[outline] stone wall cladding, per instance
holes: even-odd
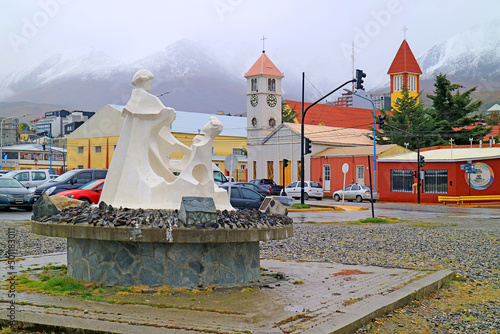
[[[108,286],[121,286],[142,285],[153,286],[168,285],[172,287],[183,287],[187,288],[212,286],[233,286],[250,283],[257,280],[260,276],[259,242],[219,243],[177,243],[173,244],[154,242],[134,242],[68,238],[68,275],[82,281],[92,281]]]

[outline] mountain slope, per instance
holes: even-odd
[[[152,93],[157,95],[169,92],[161,98],[165,105],[181,110],[214,113],[221,110],[233,114],[245,112],[245,80],[232,75],[205,53],[188,40],[182,40],[161,51],[129,64],[117,65],[103,53],[93,51],[82,57],[74,59],[63,54],[56,54],[21,72],[10,75],[0,85],[4,94],[3,99],[7,102],[25,101],[31,102],[68,105],[75,109],[96,110],[107,104],[124,104],[128,101],[132,88],[131,81],[137,69],[144,68],[151,70],[155,76],[153,83]]]

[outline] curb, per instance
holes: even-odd
[[[342,334],[354,333],[356,330],[369,323],[374,319],[381,317],[403,306],[416,299],[421,299],[433,292],[438,290],[444,286],[456,273],[450,270],[442,270],[421,279],[413,282],[390,294],[383,296],[381,295],[370,298],[363,303],[363,300],[346,308],[345,315],[336,321],[331,320],[303,332],[303,334],[315,334],[319,333]]]

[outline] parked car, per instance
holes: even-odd
[[[53,175],[49,173],[49,169],[42,169],[38,170],[14,170],[10,171],[1,177],[10,177],[15,179],[20,182],[23,186],[28,188],[37,186],[52,178]]]
[[[265,197],[257,192],[243,186],[231,185],[231,191],[230,202],[233,207],[239,209],[259,209]],[[227,191],[230,186],[226,185],[219,186]]]
[[[0,208],[9,209],[12,207],[21,208],[27,210],[31,210],[34,202],[33,193],[26,188],[18,181],[12,178],[4,177],[0,177]]]
[[[350,201],[356,200],[357,202],[361,202],[365,200],[371,201],[370,187],[366,185],[352,184],[347,186],[342,190],[338,190],[333,193],[334,200],[339,201],[343,198],[341,197],[344,196],[344,199]],[[373,193],[373,197],[374,203],[380,197],[378,192],[374,191]]]
[[[104,179],[107,174],[107,169],[76,169],[67,172],[61,175],[54,179],[48,181],[42,184],[37,187],[34,193],[35,201],[44,193],[50,196],[66,190],[76,189],[86,184],[91,181],[98,179]]]
[[[304,181],[304,199],[306,200],[310,198],[315,198],[318,200],[322,200],[324,194],[322,186],[320,183],[313,181]],[[301,181],[295,181],[288,185],[285,189],[286,195],[296,198],[301,198]]]
[[[265,189],[259,186],[249,182],[237,182],[232,184],[237,185],[238,185],[246,187],[255,191],[265,196],[270,196],[271,194],[270,190],[269,189]]]
[[[282,186],[278,185],[271,179],[255,179],[250,181],[249,182],[270,191],[271,196],[272,195],[280,195],[281,191],[283,188]]]
[[[91,203],[98,204],[100,198],[104,183],[105,179],[99,179],[90,182],[82,186],[77,189],[67,190],[60,192],[56,195],[61,195],[70,198]]]

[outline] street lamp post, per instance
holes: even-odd
[[[349,83],[356,82],[356,79],[352,79],[342,84],[310,105],[304,110],[304,90],[305,76],[305,72],[303,72],[302,81],[302,108],[301,131],[301,176],[301,203],[304,204],[304,175],[305,175],[304,171],[305,167],[304,151],[304,122],[305,116],[308,110],[312,107],[338,90]]]
[[[375,106],[372,100],[357,94],[347,89],[343,89],[346,91],[365,100],[369,101],[372,105],[373,109],[373,151],[374,179],[374,183],[373,190],[376,191],[377,187],[377,180],[376,175],[377,171],[376,164],[376,131],[375,127],[376,125],[376,121]]]
[[[23,117],[27,116],[29,114],[25,114],[20,116],[15,116],[7,117],[3,118],[1,122],[0,123],[0,162],[3,161],[3,122],[8,119],[12,119],[16,118]]]

